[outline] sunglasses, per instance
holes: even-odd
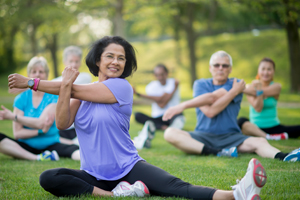
[[[219,64],[214,64],[212,65],[216,68],[220,68],[218,67],[222,66],[222,68],[228,68],[231,66],[228,64],[221,64],[223,65]]]

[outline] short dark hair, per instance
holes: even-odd
[[[274,71],[275,69],[275,62],[270,58],[266,57],[262,59],[259,64],[263,62],[269,62],[273,65]]]
[[[164,69],[164,71],[168,74],[169,71],[165,65],[161,63],[157,64],[155,68],[160,68]]]
[[[120,36],[106,36],[102,38],[93,43],[89,52],[86,57],[86,64],[93,75],[97,77],[98,76],[99,68],[99,67],[95,64],[101,60],[101,56],[107,46],[112,43],[120,45],[124,48],[126,61],[124,69],[124,71],[120,77],[118,78],[125,78],[129,76],[135,71],[137,70],[137,62],[136,58],[135,51],[132,45]]]

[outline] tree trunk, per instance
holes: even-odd
[[[51,53],[52,61],[53,61],[54,77],[58,77],[59,76],[58,69],[57,57],[56,53],[58,49],[57,50],[57,45],[58,33],[53,33],[52,36],[51,42],[48,46]]]
[[[196,58],[195,48],[196,36],[195,36],[196,34],[193,28],[194,18],[194,4],[192,3],[187,3],[187,7],[188,19],[187,25],[185,29],[188,43],[189,54],[190,64],[190,77],[191,75],[190,83],[192,89],[194,82],[197,78]]]
[[[31,49],[32,53],[32,57],[36,56],[38,52],[37,47],[37,43],[36,36],[37,28],[38,26],[34,24],[32,24],[32,29],[30,33],[29,32],[30,37]]]
[[[286,30],[288,42],[289,55],[290,65],[290,78],[291,76],[290,82],[291,86],[290,88],[291,92],[300,92],[300,77],[299,79],[300,71],[300,43],[299,38],[298,25],[296,20],[290,21],[292,20],[289,20],[286,25]]]
[[[124,26],[125,22],[123,18],[123,9],[124,5],[123,0],[117,0],[116,3],[115,5],[114,3],[115,11],[116,12],[113,19],[113,35],[117,36],[121,36],[121,37],[125,38]]]
[[[10,31],[7,32],[9,33],[3,33],[2,35],[5,39],[3,42],[3,47],[4,51],[1,56],[1,53],[0,55],[0,72],[3,73],[12,72],[18,67],[16,61],[14,57],[14,46],[15,36],[18,30],[18,28],[16,27],[12,27]],[[5,38],[4,34],[8,35]]]

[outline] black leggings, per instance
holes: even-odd
[[[260,129],[269,134],[283,133],[284,132],[288,133],[290,139],[291,138],[298,138],[300,135],[300,125],[288,126],[283,125],[279,124],[279,125],[273,127],[267,128],[260,128]],[[249,119],[245,117],[242,117],[238,119],[238,124],[241,129],[242,129],[243,124],[248,121],[249,121]]]
[[[37,149],[30,146],[25,143],[14,139],[9,137],[2,133],[0,133],[0,142],[4,139],[6,138],[11,140],[15,142],[21,146],[24,149],[34,154],[39,154],[47,150],[51,151],[56,150],[58,154],[60,157],[64,157],[71,158],[71,157],[74,152],[74,151],[79,150],[79,148],[78,146],[73,144],[71,145],[64,144],[60,143],[56,143],[47,147],[48,148],[42,149]]]
[[[136,113],[135,114],[135,120],[140,123],[143,124],[145,124],[146,121],[149,120],[153,121],[155,125],[156,129],[162,129],[160,128],[164,125],[168,126],[171,125],[174,120],[177,116],[184,115],[181,113],[174,116],[169,120],[168,121],[164,121],[162,120],[162,116],[155,118],[149,116],[139,112],[138,112]]]
[[[110,192],[120,181],[126,181],[132,184],[136,181],[140,180],[145,183],[149,190],[151,195],[155,195],[169,197],[183,197],[191,199],[212,199],[214,192],[215,194],[216,189],[200,186],[195,186],[183,181],[163,170],[144,161],[139,161],[127,175],[119,180],[113,181],[98,180],[94,177],[82,170],[77,170],[62,168],[51,169],[43,172],[40,176],[40,185],[47,191],[59,197],[62,196],[78,196],[82,194],[92,194],[94,186]]]

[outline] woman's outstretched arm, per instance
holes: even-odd
[[[84,84],[80,85],[72,84],[71,87],[71,97],[73,98],[82,100],[87,101],[99,103],[116,103],[117,101],[113,94],[103,83],[99,82],[99,83]],[[52,94],[59,95],[62,82],[60,81],[52,81],[40,80],[37,90]],[[28,86],[27,82],[31,79],[18,74],[11,74],[8,78],[9,84],[9,88],[27,88]],[[66,67],[64,71],[66,70],[72,67]]]

